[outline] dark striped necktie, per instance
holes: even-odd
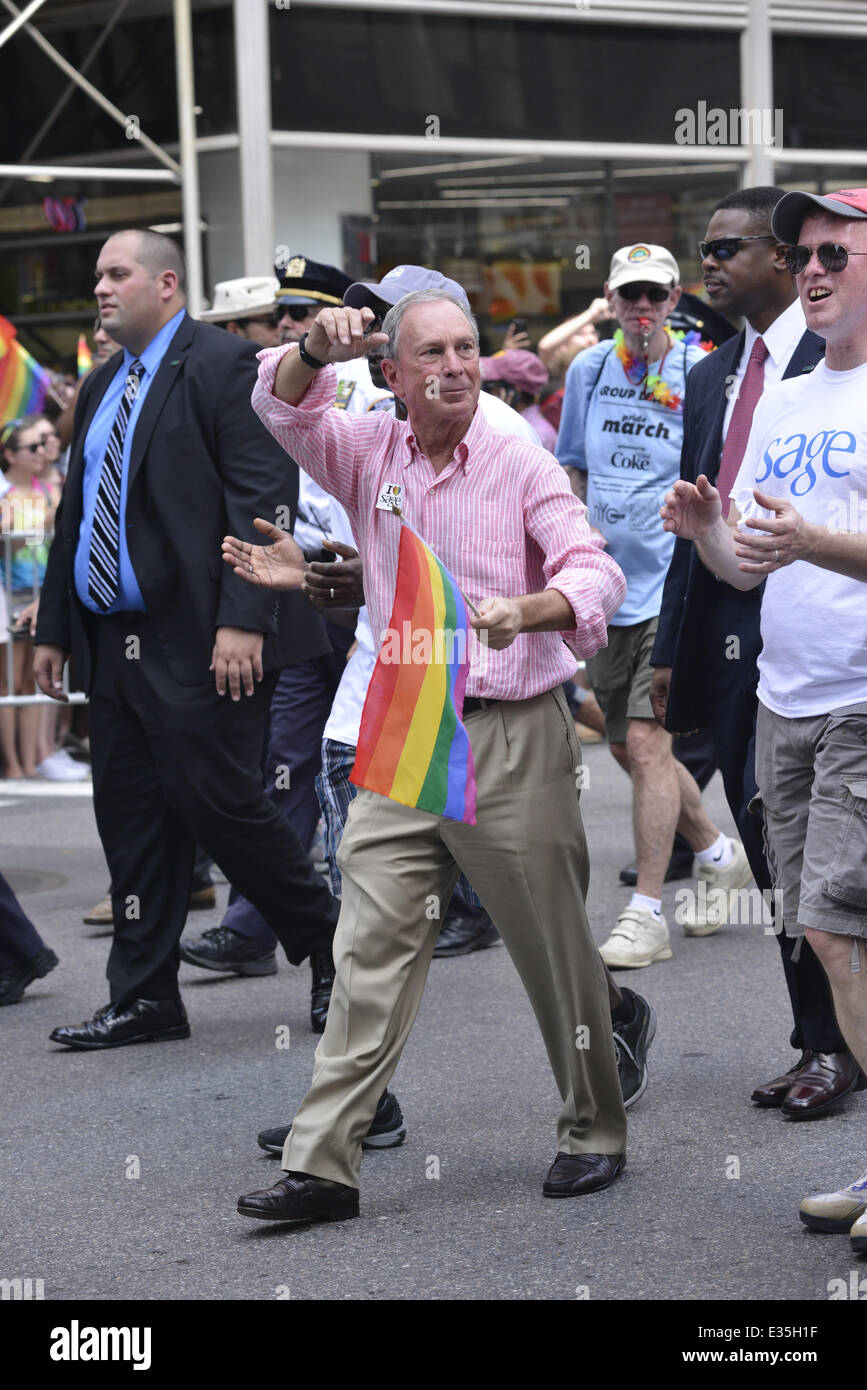
[[[136,360],[131,367],[106,447],[94,510],[89,560],[88,594],[101,610],[106,611],[117,599],[119,584],[119,527],[123,448],[132,406],[137,397],[145,368],[141,361]]]

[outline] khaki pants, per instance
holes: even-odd
[[[570,1154],[625,1152],[626,1124],[616,1063],[605,974],[586,918],[587,852],[575,783],[581,750],[560,689],[526,701],[495,704],[466,718],[477,775],[477,825],[469,826],[406,807],[363,789],[351,805],[338,857],[343,877],[342,907],[334,942],[336,977],[326,1028],[316,1052],[312,1086],[297,1112],[283,1152],[283,1167],[358,1187],[362,1139],[397,1064],[418,1010],[440,922],[460,869],[464,871],[499,930],[531,1000],[563,1102],[557,1125],[557,1149]],[[504,1115],[503,1144],[508,1143],[508,1118]]]

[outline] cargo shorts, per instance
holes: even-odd
[[[759,701],[756,735],[756,778],[759,794],[750,809],[760,803],[765,819],[766,852],[775,892],[780,893],[783,921],[787,935],[802,935],[807,927],[867,940],[867,703],[847,706],[816,717],[790,718],[777,715]]]

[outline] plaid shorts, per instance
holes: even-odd
[[[322,742],[321,771],[316,780],[316,789],[323,817],[324,842],[328,863],[332,895],[339,899],[342,895],[342,877],[336,858],[350,806],[357,793],[357,788],[348,780],[357,754],[354,746],[326,738]],[[455,911],[467,910],[470,914],[482,912],[480,901],[465,876],[461,873],[455,888],[452,904]]]
[[[817,717],[787,718],[773,712],[760,702],[756,730],[756,778],[759,792],[750,809],[760,802],[764,814],[767,857],[775,889],[782,894],[782,915],[787,935],[802,935],[807,927],[867,939],[867,703],[848,706]]]

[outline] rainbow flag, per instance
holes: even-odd
[[[77,373],[78,377],[84,376],[91,368],[93,364],[93,358],[88,345],[85,335],[81,334],[79,337],[77,347]]]
[[[49,374],[17,341],[15,327],[0,315],[0,424],[34,413],[41,413],[51,384]]]
[[[472,750],[461,717],[469,659],[470,626],[466,602],[455,579],[418,535],[402,521],[394,602],[388,633],[377,658],[365,700],[351,782],[407,805],[468,824],[475,824],[476,787]]]

